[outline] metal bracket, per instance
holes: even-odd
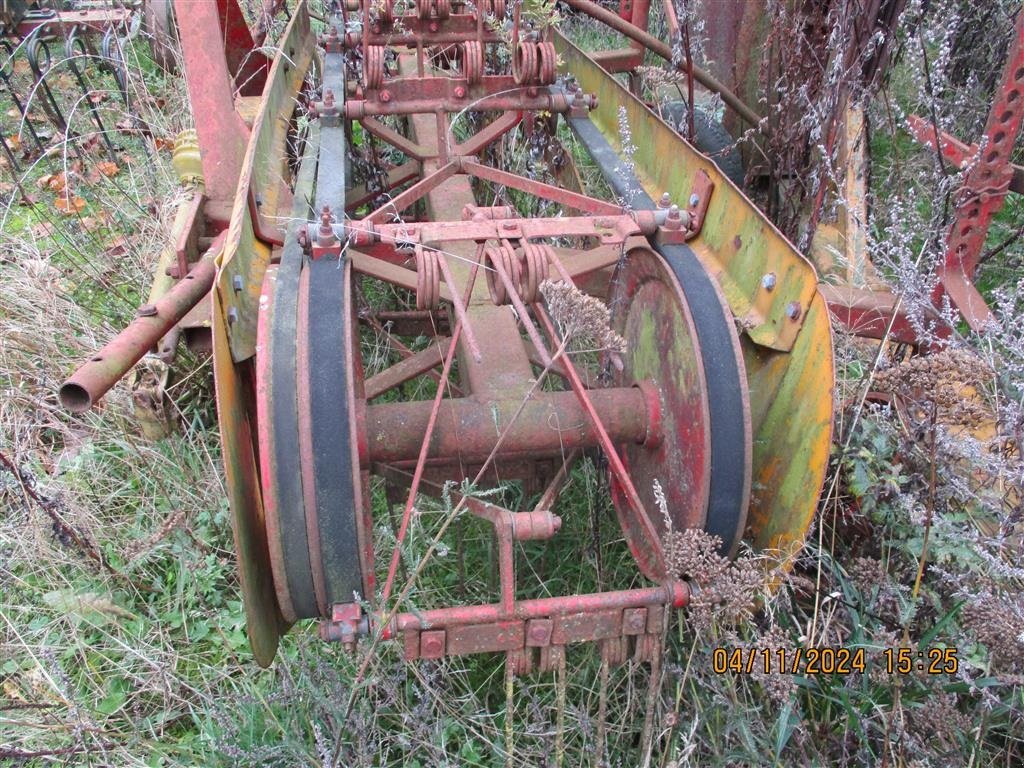
[[[346,604],[333,604],[332,609],[332,615],[330,620],[323,620],[320,624],[320,636],[322,640],[340,642],[349,651],[354,650],[359,637],[369,633],[369,620],[358,603],[348,603]]]
[[[715,186],[709,175],[702,169],[697,171],[690,194],[687,200],[687,206],[686,210],[690,216],[687,240],[696,237],[701,231]]]

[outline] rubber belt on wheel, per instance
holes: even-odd
[[[282,253],[275,286],[269,350],[272,393],[273,444],[278,515],[285,576],[296,618],[309,618],[319,615],[312,577],[301,476],[298,415],[296,342],[299,282],[303,256],[302,248],[297,239],[298,224],[292,227]],[[309,142],[300,170],[296,190],[312,187],[316,158],[312,153],[319,141]],[[293,213],[298,223],[309,217],[309,200],[296,199]]]
[[[308,360],[310,428],[315,495],[315,510],[319,531],[319,547],[328,606],[354,602],[354,594],[362,595],[363,587],[356,517],[351,432],[348,393],[352,385],[347,354],[346,334],[350,332],[345,277],[348,266],[336,258],[325,257],[308,261]]]
[[[711,436],[711,469],[709,506],[705,530],[722,538],[722,553],[734,554],[743,533],[749,499],[751,438],[748,411],[743,395],[746,384],[745,370],[734,346],[734,321],[728,310],[724,308],[715,285],[692,250],[686,244],[665,246],[652,244],[673,271],[689,304],[701,350],[705,378],[715,388],[708,396]],[[571,127],[598,165],[606,180],[629,207],[636,209],[655,209],[655,204],[594,124],[588,118],[574,118],[569,121]]]
[[[349,268],[344,258],[324,256],[308,260],[308,322],[307,333],[311,448],[315,486],[315,512],[319,531],[319,548],[328,612],[331,605],[352,603],[355,593],[365,597],[362,578],[354,480],[349,395],[353,383],[348,354],[350,326],[348,313],[346,273]],[[346,183],[345,172],[346,150],[344,128],[322,126],[316,196],[316,211],[329,206],[337,222],[343,220]],[[332,88],[339,103],[344,95],[345,62],[343,54],[326,54],[323,86]]]

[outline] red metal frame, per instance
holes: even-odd
[[[670,581],[660,588],[516,601],[513,542],[527,538],[549,538],[560,524],[547,508],[517,513],[450,491],[453,504],[491,522],[497,535],[501,602],[429,611],[429,624],[411,614],[394,614],[413,582],[395,593],[400,551],[407,536],[417,493],[440,493],[433,478],[463,477],[476,484],[500,464],[502,477],[536,478],[538,469],[580,449],[601,446],[623,497],[642,572],[657,578],[666,577],[659,536],[618,454],[618,444],[660,440],[659,398],[642,388],[587,389],[536,289],[549,270],[563,280],[592,273],[616,262],[620,245],[660,233],[667,241],[686,236],[686,226],[699,223],[702,210],[625,211],[621,206],[485,165],[473,157],[517,127],[526,112],[577,113],[596,103],[583,93],[555,93],[539,87],[546,78],[544,41],[513,39],[523,55],[516,75],[475,75],[462,60],[451,76],[426,76],[427,42],[489,43],[481,25],[458,15],[444,19],[429,17],[428,39],[400,58],[398,76],[384,69],[382,56],[369,55],[393,22],[378,22],[365,37],[329,32],[323,40],[330,50],[358,49],[368,70],[354,97],[337,110],[327,93],[314,112],[361,122],[366,133],[401,150],[417,162],[420,179],[356,222],[333,224],[331,210],[305,233],[313,258],[338,258],[344,251],[356,271],[415,291],[418,311],[433,311],[443,298],[451,302],[456,321],[450,336],[371,378],[365,388],[367,399],[442,363],[439,380],[446,383],[455,360],[459,359],[463,397],[454,398],[441,386],[432,400],[359,405],[360,461],[393,484],[409,488],[376,614],[368,616],[367,630],[379,629],[385,637],[402,633],[409,658],[492,650],[509,652],[509,662],[519,672],[532,668],[533,649],[589,639],[622,644],[632,636],[638,658],[649,658],[658,645],[663,607],[679,607],[687,601],[686,585]],[[521,219],[505,208],[478,208],[469,177],[551,200],[583,214],[575,217]],[[452,146],[449,114],[471,105],[474,110],[507,112],[461,144]],[[350,605],[337,605],[322,629],[324,637],[350,642],[362,631],[355,626],[360,613]],[[575,235],[601,243],[596,249],[527,252],[532,241]],[[569,381],[569,392],[537,392],[531,358]],[[373,119],[382,114],[409,115],[410,137],[400,135]],[[550,507],[567,472],[564,460],[543,497]],[[425,204],[428,220],[394,223],[395,216]],[[421,28],[426,21],[409,14],[402,28]],[[543,668],[559,651],[537,651]],[[488,288],[476,280],[479,269],[489,269]],[[573,427],[551,430],[551,421]]]
[[[411,159],[388,173],[388,191],[405,188],[355,221],[319,201],[320,219],[299,230],[298,240],[308,256],[298,281],[296,335],[298,461],[306,527],[311,543],[309,574],[325,637],[352,645],[361,635],[402,636],[408,658],[503,650],[515,672],[552,668],[569,642],[601,641],[606,662],[621,661],[628,646],[639,660],[656,660],[668,609],[686,606],[690,588],[667,572],[659,527],[622,458],[623,445],[660,446],[666,422],[657,383],[624,381],[620,387],[593,387],[568,352],[568,340],[545,308],[539,287],[545,279],[607,284],[610,269],[626,250],[681,243],[699,233],[715,185],[705,172],[694,180],[692,205],[630,211],[625,207],[483,164],[478,156],[524,122],[534,131],[535,112],[578,117],[597,105],[595,96],[554,88],[554,48],[541,32],[521,35],[515,10],[513,74],[483,75],[482,50],[496,40],[478,14],[451,13],[447,0],[423,0],[397,24],[390,8],[362,34],[327,33],[322,42],[329,52],[349,51],[362,57],[363,78],[343,102],[327,89],[309,113],[335,132],[341,119],[361,123],[365,136],[391,144]],[[383,280],[413,292],[417,309],[394,319],[433,335],[433,345],[418,353],[396,343],[403,360],[364,381],[357,343],[348,337],[346,378],[341,384],[352,424],[352,468],[355,484],[356,528],[367,599],[374,601],[372,520],[358,498],[371,471],[408,490],[380,600],[368,613],[362,603],[329,601],[324,560],[312,551],[328,533],[318,528],[312,430],[317,417],[308,406],[317,362],[309,352],[311,265],[330,268],[329,259],[344,267],[344,321],[356,326],[356,305],[347,294],[357,274]],[[223,232],[239,195],[244,195],[253,234],[266,245],[281,245],[286,239],[263,219],[244,157],[249,133],[235,103],[264,85],[268,64],[242,20],[236,0],[195,4],[177,0],[186,76],[197,123],[205,180],[207,233]],[[661,585],[634,590],[516,600],[515,542],[555,537],[562,521],[550,511],[574,461],[591,448],[600,448],[608,461],[623,530],[642,573]],[[419,493],[444,494],[437,480],[453,478],[475,484],[496,479],[523,479],[529,488],[547,486],[535,509],[516,512],[449,490],[453,520],[462,509],[493,524],[498,544],[499,603],[399,613],[426,557],[402,588],[396,588],[400,557]],[[262,455],[271,425],[244,400],[274,363],[258,351],[251,357],[220,358],[237,377],[237,408],[255,428],[256,441],[243,434],[243,446],[259,463],[261,479],[244,478],[246,493],[271,480],[275,466]],[[507,206],[477,206],[473,180],[551,200],[579,215],[522,219]],[[212,261],[201,261],[157,308],[161,326],[195,304],[214,282]],[[374,404],[371,399],[426,372],[440,383],[432,400]],[[457,145],[450,114],[468,111],[505,112]],[[131,355],[117,353],[119,365],[152,345],[151,334],[129,329],[117,343],[132,343]],[[567,381],[567,391],[544,391],[535,364]],[[409,138],[373,118],[378,115],[408,115]],[[391,72],[383,48],[400,44],[414,49],[399,56],[399,73]],[[628,18],[646,23],[650,0],[632,0]],[[587,248],[556,248],[542,241],[570,237],[587,240]],[[294,618],[288,595],[275,583],[277,604],[268,606]],[[364,189],[340,209],[374,204],[376,195]],[[450,76],[426,75],[431,60],[454,63]],[[634,35],[629,54],[639,64],[648,42]],[[272,546],[267,571],[280,571],[283,554]],[[419,206],[426,209],[425,221],[395,219]],[[442,300],[452,305],[446,328],[437,320]],[[238,320],[238,308],[221,303],[228,324]],[[616,352],[607,351],[608,366],[624,369]],[[219,344],[232,340],[231,331],[218,325]],[[269,319],[261,316],[257,334],[267,336]],[[358,317],[380,330],[382,317]],[[370,0],[362,0],[363,18],[370,18]],[[272,312],[279,302],[267,300],[262,310]],[[457,362],[460,382],[448,382]],[[224,298],[223,275],[216,296]]]
[[[1024,12],[1020,12],[1015,21],[1015,35],[1009,49],[1003,75],[981,141],[970,146],[937,129],[933,123],[916,115],[908,116],[908,127],[918,141],[938,152],[958,169],[967,170],[959,193],[942,260],[936,267],[937,284],[931,296],[934,307],[941,308],[946,296],[974,331],[982,331],[995,319],[973,282],[992,219],[1002,209],[1008,191],[1024,193],[1024,169],[1010,161],[1024,118]],[[881,339],[891,327],[891,338],[908,343],[919,343],[918,335],[892,295],[826,286],[830,309],[836,318],[855,334]],[[936,312],[932,318],[934,331],[942,338],[952,331]]]

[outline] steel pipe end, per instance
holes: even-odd
[[[85,387],[69,379],[62,385],[58,393],[58,397],[61,404],[65,409],[73,413],[82,413],[87,411],[93,406],[93,400],[91,395]]]

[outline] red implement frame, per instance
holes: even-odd
[[[339,110],[330,94],[312,106],[316,114],[359,121],[366,134],[395,147],[416,161],[409,174],[415,182],[357,221],[334,224],[342,212],[326,209],[305,235],[314,259],[349,258],[356,272],[415,291],[418,312],[437,310],[440,299],[451,304],[450,337],[374,376],[365,388],[374,395],[440,364],[444,383],[455,360],[459,361],[462,397],[454,397],[442,386],[433,400],[362,405],[356,456],[392,486],[409,488],[376,613],[367,617],[356,604],[335,603],[321,634],[346,643],[375,628],[383,637],[402,636],[407,659],[489,651],[505,651],[516,673],[553,669],[568,642],[599,641],[617,649],[609,657],[622,660],[627,646],[639,660],[652,660],[660,643],[665,610],[687,603],[687,585],[667,577],[654,525],[618,454],[618,445],[660,441],[660,407],[657,394],[638,387],[589,389],[541,302],[539,284],[546,278],[570,280],[613,265],[627,242],[641,243],[663,231],[667,240],[683,238],[692,217],[675,210],[626,212],[621,206],[485,165],[475,157],[518,127],[528,110],[584,116],[596,101],[580,91],[558,92],[545,87],[554,81],[555,48],[541,37],[519,38],[517,19],[513,35],[517,56],[512,75],[485,75],[473,60],[493,36],[468,11],[437,18],[437,9],[402,19],[402,29],[423,29],[421,40],[394,39],[388,10],[360,36],[329,32],[323,40],[326,50],[359,49],[364,63],[363,83]],[[602,447],[622,494],[634,554],[640,554],[643,572],[663,582],[662,587],[532,600],[516,600],[515,541],[554,537],[561,523],[549,510],[581,450]],[[463,509],[493,524],[499,549],[500,603],[412,613],[397,613],[425,559],[402,587],[398,577],[400,555],[419,493],[441,495],[440,479],[490,480],[498,467],[500,477],[548,483],[539,505],[531,512],[515,512],[449,490],[457,512]],[[479,208],[470,179],[541,197],[582,215],[520,220],[509,207]],[[452,114],[469,108],[505,113],[459,144],[454,144]],[[459,58],[451,76],[425,74],[433,42],[455,47]],[[540,392],[531,360],[570,383],[568,392]],[[378,46],[405,42],[414,50],[399,57],[399,73],[388,71]],[[555,250],[538,242],[553,237],[580,237],[598,243],[597,248]],[[402,137],[375,119],[384,114],[409,115],[409,135]],[[426,221],[411,215],[425,205]],[[416,270],[405,267],[413,250]]]
[[[710,528],[712,480],[734,465],[737,486],[749,490],[753,426],[737,314],[729,303],[745,301],[746,289],[722,274],[727,290],[715,286],[707,259],[688,249],[709,248],[701,239],[720,230],[717,208],[728,190],[715,171],[703,167],[658,204],[645,193],[625,206],[487,165],[487,150],[523,126],[530,140],[564,115],[577,131],[598,98],[569,83],[554,87],[558,58],[551,31],[520,28],[518,11],[513,12],[511,73],[491,74],[484,66],[486,46],[497,43],[483,12],[505,15],[501,0],[485,0],[481,12],[447,0],[418,0],[415,10],[395,19],[392,2],[362,2],[362,33],[343,33],[345,12],[330,19],[321,99],[308,105],[316,137],[291,190],[285,161],[285,118],[302,88],[314,45],[303,3],[295,12],[272,67],[243,27],[236,0],[177,4],[189,92],[196,115],[206,192],[193,226],[202,238],[215,236],[214,365],[226,467],[249,630],[256,659],[267,665],[291,620],[320,617],[323,637],[353,645],[360,636],[401,637],[408,658],[504,651],[515,673],[553,669],[563,660],[565,645],[591,640],[602,644],[602,660],[620,664],[628,656],[657,663],[669,610],[688,604],[690,587],[669,572],[662,535],[674,521]],[[626,541],[647,584],[639,589],[520,599],[515,571],[517,541],[544,540],[557,536],[562,522],[552,511],[574,462],[598,449],[607,460],[614,501]],[[454,507],[437,537],[464,511],[495,529],[499,580],[498,601],[404,613],[404,604],[432,553],[402,571],[402,551],[421,495],[444,496]],[[603,330],[613,336],[618,327],[647,362],[630,357],[613,341],[600,343],[601,364],[610,377],[579,364],[571,329],[544,292],[575,283],[609,297],[613,271],[623,269],[623,253],[646,263],[646,269],[625,274],[625,289]],[[830,361],[827,323],[802,292],[814,293],[801,264],[791,271],[784,336],[773,337],[770,355],[789,356],[802,326],[812,327],[791,357]],[[370,474],[385,478],[392,498],[396,487],[406,488],[401,520],[394,520],[394,547],[379,591],[376,589],[370,508]],[[389,144],[409,159],[361,188],[345,191],[345,132],[358,122],[365,147]],[[400,361],[365,379],[358,335],[349,331],[361,323],[379,332],[430,338],[426,350],[394,340]],[[200,291],[180,282],[157,309],[161,332],[204,293],[214,269],[211,262],[175,265],[183,282],[203,277]],[[527,493],[541,492],[533,510],[513,511],[479,499],[465,489],[504,480],[521,480]],[[413,295],[415,311],[373,312],[358,302],[364,280],[385,281]],[[482,188],[538,198],[566,215],[520,218],[506,200],[478,201]],[[382,403],[374,399],[423,375],[439,383],[432,399]],[[721,411],[711,407],[727,393],[736,415],[733,439],[711,441]],[[303,573],[277,538],[302,525]],[[284,369],[269,349],[283,349],[296,374],[268,389],[268,375]],[[763,319],[781,308],[782,287],[746,313]],[[459,123],[468,112],[490,112],[492,119],[467,138]],[[262,87],[262,105],[249,128],[240,107],[247,95]],[[617,162],[611,144],[587,145],[604,172]],[[739,494],[732,526],[737,543],[744,532],[748,493]],[[782,271],[800,260],[773,240],[766,241]],[[150,338],[129,329],[132,354],[145,352]],[[276,404],[291,412],[290,433],[284,423],[268,422]],[[776,435],[775,413],[759,413],[760,429]],[[273,292],[286,270],[296,286],[294,294]],[[651,46],[644,35],[632,33],[631,57]],[[629,18],[647,18],[648,0],[634,0]],[[382,115],[404,115],[407,131],[378,119]],[[791,531],[784,524],[770,538],[781,549]],[[269,436],[296,449],[270,455]],[[286,234],[273,229],[274,216],[295,222]],[[299,480],[282,492],[277,471]],[[545,153],[566,157],[547,135]],[[652,472],[641,466],[653,456],[660,462]],[[744,242],[738,233],[728,240],[737,251]],[[742,238],[770,237],[764,227]],[[315,202],[316,221],[302,222]],[[562,389],[551,389],[548,377],[559,377]],[[777,461],[765,477],[775,484]]]
[[[937,134],[934,125],[916,116],[909,117],[910,128],[919,141],[935,148],[958,168],[967,169],[948,236],[945,256],[937,271],[939,281],[931,298],[938,307],[947,295],[973,330],[981,331],[993,321],[993,316],[974,284],[974,277],[992,219],[1001,210],[1008,192],[1024,190],[1024,170],[1010,162],[1024,116],[1024,12],[1019,12],[1015,22],[1015,31],[1002,77],[981,141],[969,147],[944,133]]]

